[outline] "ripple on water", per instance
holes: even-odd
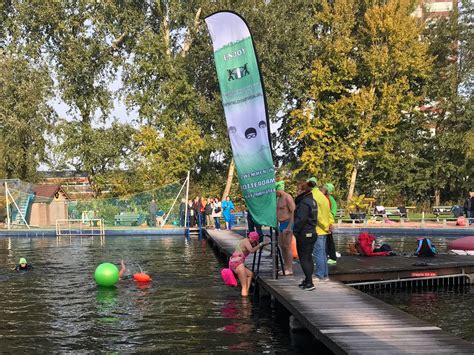
[[[34,349],[39,352],[98,352],[111,351],[130,352],[134,351],[149,352],[218,352],[223,351],[290,352],[295,350],[290,341],[286,324],[281,322],[270,308],[261,309],[248,300],[241,299],[238,289],[225,287],[221,282],[219,271],[222,266],[205,242],[197,241],[186,242],[180,237],[110,237],[103,246],[99,240],[61,238],[59,242],[54,238],[12,238],[10,245],[0,238],[0,320],[0,348],[2,352],[23,353]],[[96,287],[93,278],[94,269],[99,263],[108,261],[117,264],[124,259],[131,274],[144,269],[153,277],[152,285],[141,285],[129,280],[122,280],[113,288]],[[34,271],[19,275],[10,271],[20,256],[25,256],[35,267]]]

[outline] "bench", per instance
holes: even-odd
[[[383,208],[385,209],[381,210],[374,209],[373,214],[373,216],[385,216],[383,215],[390,216],[402,216],[398,207],[385,207]]]
[[[372,215],[375,217],[379,216],[381,217],[385,216],[389,217],[392,216],[396,216],[406,218],[408,218],[409,210],[411,209],[415,209],[415,207],[405,207],[399,206],[401,207],[384,207],[383,211],[380,211],[375,208]]]
[[[124,225],[137,226],[143,223],[143,218],[139,213],[127,212],[122,212],[119,214],[114,216],[114,225],[118,226],[120,225]]]
[[[439,217],[441,215],[451,215],[452,213],[453,206],[433,206],[432,208],[433,214],[437,217]]]

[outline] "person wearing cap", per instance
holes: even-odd
[[[253,274],[245,265],[245,260],[248,255],[255,252],[268,243],[259,242],[260,237],[257,232],[250,232],[247,238],[242,239],[238,244],[235,250],[231,256],[229,260],[229,267],[237,276],[240,282],[242,290],[241,295],[245,297],[248,296],[250,286],[252,280]]]
[[[337,203],[332,194],[332,191],[333,193],[335,187],[334,186],[332,183],[327,183],[321,188],[322,192],[326,195],[330,202],[330,209],[334,219],[336,219],[337,211],[337,207],[338,209]]]
[[[334,220],[336,219],[337,209],[337,203],[331,193],[334,191],[334,185],[330,183],[326,183],[320,190],[321,190],[328,200],[330,205],[330,210]],[[337,259],[335,245],[332,233],[327,236],[326,245],[326,251],[328,258],[328,264],[333,265],[337,263]]]
[[[326,241],[328,236],[331,232],[332,226],[334,222],[334,218],[331,213],[329,201],[317,186],[317,178],[312,177],[306,181],[312,188],[312,193],[318,207],[317,225],[316,227],[317,239],[314,248],[313,253],[316,263],[316,281],[328,281],[328,269],[326,247]]]
[[[278,181],[275,186],[277,198],[277,217],[279,224],[279,238],[278,242],[281,249],[284,265],[285,275],[293,275],[293,255],[291,245],[293,230],[294,212],[296,207],[292,196],[284,191],[285,187],[284,181]]]
[[[32,265],[28,264],[26,259],[22,257],[22,259],[21,257],[18,264],[15,268],[16,271],[27,271],[32,269],[33,268]]]

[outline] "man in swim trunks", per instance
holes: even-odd
[[[285,187],[284,181],[280,181],[276,183],[277,205],[277,217],[279,224],[279,245],[281,249],[284,265],[285,275],[293,275],[293,256],[291,248],[291,243],[293,232],[293,224],[295,205],[292,196],[284,191]]]
[[[15,268],[15,271],[27,271],[32,269],[33,268],[32,265],[28,264],[25,258],[20,258],[19,263]]]

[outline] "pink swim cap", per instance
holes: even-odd
[[[249,233],[248,237],[249,239],[254,241],[259,242],[260,237],[258,233],[254,231],[253,231]]]

